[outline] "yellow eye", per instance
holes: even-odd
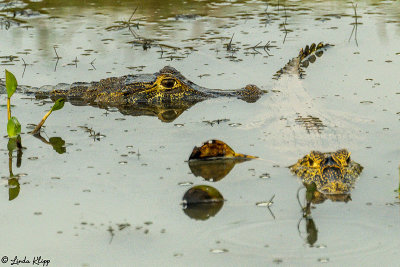
[[[168,78],[170,79],[164,79],[161,81],[161,85],[166,88],[170,89],[174,87],[176,85],[176,81],[174,79]]]

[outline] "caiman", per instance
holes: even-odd
[[[325,194],[346,194],[350,192],[354,185],[363,168],[359,163],[357,163],[350,158],[350,153],[345,149],[341,149],[334,152],[323,153],[318,151],[312,151],[299,160],[293,165],[289,167],[292,172],[301,178],[303,183],[307,185],[313,184],[314,182],[318,191]]]
[[[57,88],[48,92],[38,92],[35,96],[50,96],[51,99],[55,100],[62,97],[69,101],[80,101],[87,104],[95,104],[101,106],[132,106],[144,104],[154,105],[161,104],[197,103],[206,99],[223,96],[228,97],[236,97],[247,102],[254,102],[258,100],[263,93],[256,85],[248,85],[242,89],[234,90],[229,90],[209,89],[198,85],[190,81],[174,68],[169,66],[166,66],[159,71],[153,74],[148,74],[128,75],[120,77],[114,77],[101,80],[99,82],[83,83],[82,82],[74,83],[62,89]]]
[[[268,92],[254,85],[250,84],[241,89],[233,90],[211,89],[200,86],[189,80],[173,67],[166,66],[159,71],[153,74],[138,74],[107,78],[96,82],[78,82],[70,84],[59,84],[55,86],[45,86],[38,88],[23,86],[19,86],[20,91],[27,93],[34,94],[36,98],[50,98],[54,101],[60,98],[64,98],[74,105],[88,105],[97,106],[101,108],[116,107],[124,114],[135,115],[155,115],[164,121],[172,121],[184,111],[197,103],[207,99],[219,97],[235,97],[250,103],[255,102],[265,93]],[[329,45],[320,43],[318,45],[314,44],[307,46],[299,52],[298,56],[289,61],[285,66],[276,73],[275,78],[279,78],[282,74],[295,73],[301,77],[303,72],[302,67],[313,61],[312,57],[319,56],[323,49]],[[4,83],[0,83],[0,92],[5,92]]]

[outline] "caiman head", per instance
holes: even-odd
[[[302,178],[303,183],[308,184],[315,183],[319,192],[326,194],[345,194],[350,192],[353,187],[357,177],[359,176],[363,168],[361,165],[351,160],[350,153],[345,149],[341,149],[334,152],[323,153],[316,151],[312,151],[301,159],[295,164],[289,167],[293,173]]]
[[[127,99],[129,104],[142,103],[152,104],[165,103],[174,103],[184,101],[198,102],[210,97],[206,88],[201,87],[187,79],[175,69],[169,66],[166,66],[153,76],[153,80],[145,81],[140,80],[140,76],[133,76],[133,82],[126,85],[131,94]],[[136,77],[137,81],[134,81]]]
[[[191,103],[196,103],[206,99],[221,96],[236,97],[244,100],[248,102],[254,102],[264,93],[259,88],[253,85],[249,85],[244,88],[237,90],[228,90],[210,89],[200,86],[189,80],[178,71],[172,67],[166,66],[156,73],[152,75],[127,75],[125,82],[126,86],[124,94],[125,100],[128,105],[140,103],[153,104],[176,104],[184,102]]]

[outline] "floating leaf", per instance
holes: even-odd
[[[15,117],[11,117],[8,122],[7,127],[7,131],[8,135],[10,138],[14,138],[21,134],[21,126],[17,118]]]
[[[61,98],[57,100],[56,101],[52,108],[50,109],[53,111],[59,110],[63,108],[65,101],[65,99],[63,98]]]
[[[234,158],[251,159],[258,158],[256,157],[237,153],[225,143],[219,140],[210,140],[203,143],[201,147],[194,147],[194,148],[188,160],[194,160],[215,159]]]
[[[17,85],[17,81],[14,75],[10,72],[6,70],[5,69],[6,81],[6,88],[8,96],[8,98],[12,98],[11,97],[14,93],[16,91]]]

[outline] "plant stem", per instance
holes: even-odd
[[[52,110],[51,110],[47,113],[46,113],[40,122],[36,127],[31,133],[32,134],[37,134],[39,133],[42,126],[48,117],[52,112]]]
[[[10,98],[7,98],[7,106],[8,116],[8,120],[10,120],[11,116],[11,111],[10,102]]]

